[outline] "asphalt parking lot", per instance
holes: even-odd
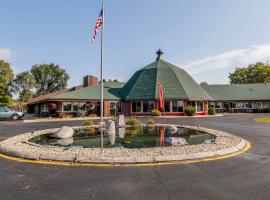
[[[257,117],[270,117],[270,115],[262,114],[239,114],[237,115],[226,115],[222,117],[185,119],[181,118],[162,118],[156,119],[157,122],[164,123],[181,124],[201,126],[226,131],[238,135],[251,142],[252,148],[247,152],[234,157],[220,160],[189,164],[182,164],[163,166],[133,167],[71,167],[22,163],[0,158],[0,200],[21,199],[55,199],[59,200],[80,199],[182,199],[231,199],[241,199],[245,200],[250,199],[270,199],[270,124],[260,124],[252,120]],[[81,121],[29,123],[23,123],[19,121],[0,121],[0,140],[21,133],[66,125],[72,126],[81,125]]]

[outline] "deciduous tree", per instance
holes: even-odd
[[[231,85],[232,84],[239,84],[258,83],[270,83],[270,65],[266,63],[258,62],[257,63],[248,65],[247,67],[236,68],[236,70],[232,73],[230,73],[229,77]]]
[[[47,64],[35,65],[32,67],[31,72],[35,78],[36,82],[36,86],[37,92],[36,90],[37,95],[43,95],[49,93],[50,93],[64,89],[67,85],[67,82],[69,78],[69,76],[64,69],[63,69],[58,65],[51,63],[52,64]]]
[[[7,106],[11,105],[13,101],[12,100],[11,87],[11,83],[14,77],[12,68],[11,68],[9,63],[4,61],[5,60],[0,60],[0,106]]]
[[[33,91],[32,91],[36,84],[36,82],[34,76],[29,72],[27,70],[16,75],[16,77],[13,81],[13,86],[14,92],[18,93],[19,95],[19,101],[23,102],[27,102],[29,99],[33,97]]]

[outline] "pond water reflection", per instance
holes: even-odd
[[[165,147],[179,145],[191,145],[205,143],[210,143],[215,141],[216,136],[204,132],[186,128],[181,128],[173,129],[169,127],[138,127],[134,128],[117,128],[115,134],[110,134],[104,133],[103,142],[103,148],[113,148],[117,147],[128,148],[142,148],[161,147]],[[101,143],[100,130],[96,128],[87,128],[83,129],[75,130],[74,138],[61,139],[57,139],[52,137],[52,133],[50,133],[35,137],[29,141],[35,143],[42,145],[63,146],[69,147],[86,148],[100,148]]]

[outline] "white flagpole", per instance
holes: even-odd
[[[101,148],[103,148],[103,100],[104,102],[103,97],[103,39],[104,23],[104,3],[102,3],[102,19],[101,36],[101,55],[100,60],[101,58],[100,63],[100,79],[101,83],[100,88],[100,123],[102,127],[101,128]]]

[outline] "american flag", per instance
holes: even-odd
[[[93,37],[92,42],[94,42],[96,37],[97,32],[99,27],[101,27],[103,23],[103,7],[100,12],[99,16],[96,22],[93,32]]]

